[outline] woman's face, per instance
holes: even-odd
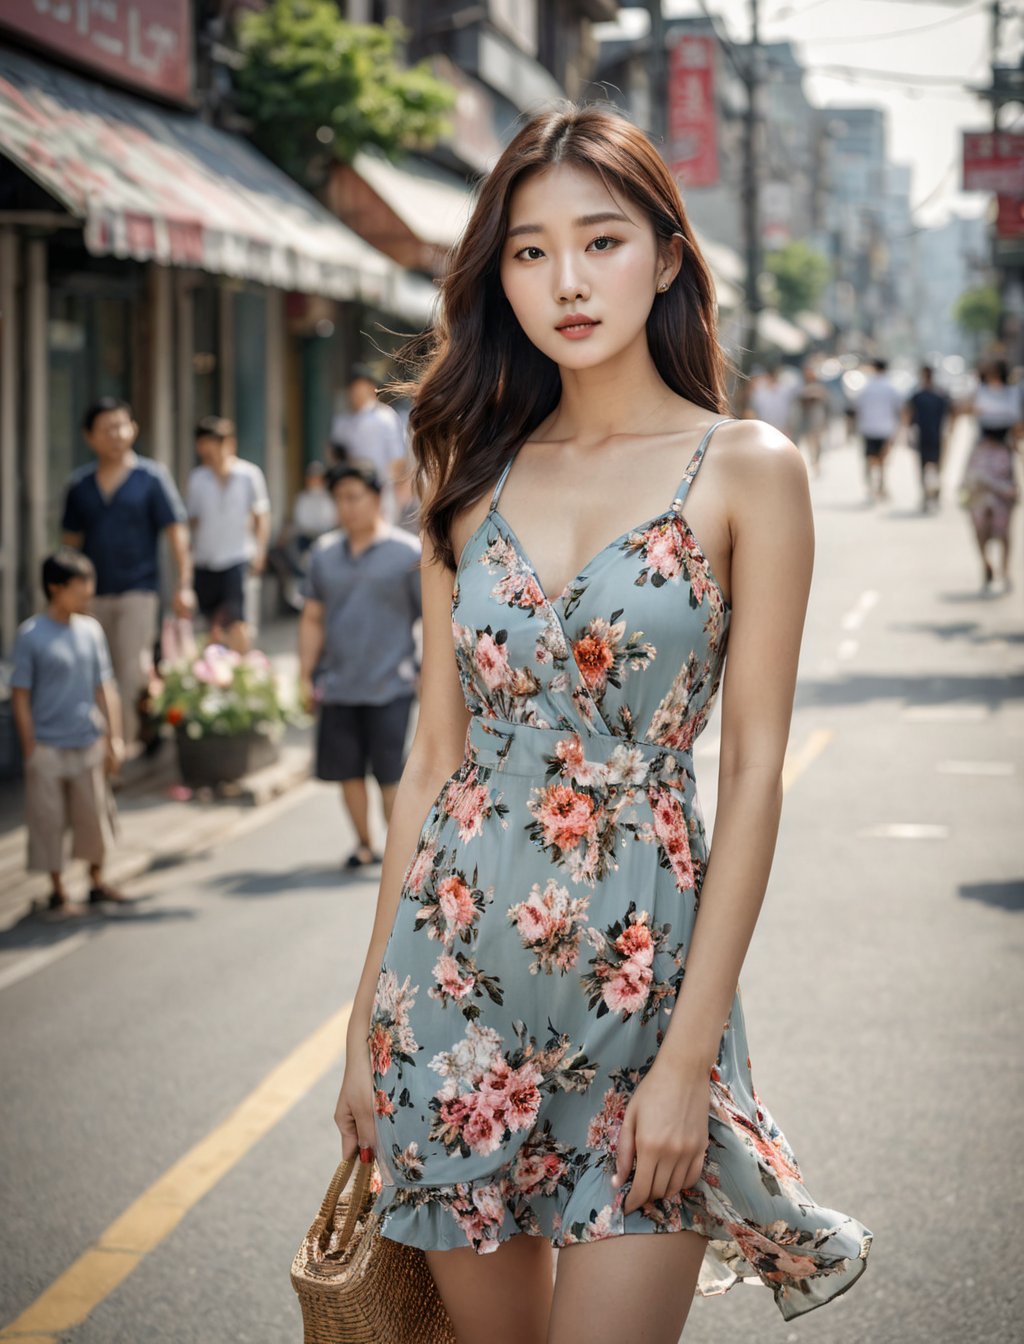
[[[510,201],[508,227],[499,269],[504,292],[529,341],[564,369],[585,369],[601,365],[646,336],[646,323],[660,283],[670,283],[679,269],[679,239],[673,239],[674,255],[660,255],[652,223],[640,208],[612,192],[595,173],[564,164],[531,173],[517,184]]]

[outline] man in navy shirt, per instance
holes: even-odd
[[[935,387],[932,369],[926,365],[920,368],[920,386],[910,398],[904,412],[905,422],[916,427],[916,446],[920,460],[922,495],[922,509],[925,513],[932,507],[938,508],[940,495],[939,473],[946,432],[946,424],[951,412],[951,402],[946,393]]]
[[[67,488],[62,524],[64,544],[83,550],[95,567],[97,584],[92,610],[107,636],[123,706],[125,742],[133,742],[138,733],[137,701],[150,676],[159,602],[158,540],[166,530],[177,569],[174,609],[180,617],[190,617],[195,605],[186,512],[167,469],[133,451],[138,429],[128,403],[108,396],[90,406],[83,419],[83,433],[97,460],[73,473]]]

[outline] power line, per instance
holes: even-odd
[[[990,0],[975,0],[974,4],[956,13],[918,26],[896,30],[859,35],[849,35],[804,39],[816,46],[831,45],[848,45],[858,43],[885,40],[924,32],[937,28],[944,27],[968,17],[972,17],[989,6]]]

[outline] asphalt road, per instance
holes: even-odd
[[[1016,592],[982,599],[964,517],[950,501],[938,516],[919,516],[910,453],[894,455],[890,504],[864,507],[856,452],[834,448],[814,484],[819,554],[792,738],[793,770],[770,890],[742,981],[756,1084],[799,1155],[807,1185],[819,1202],[857,1215],[876,1235],[868,1272],[847,1296],[788,1326],[764,1289],[745,1287],[693,1305],[686,1344],[1008,1344],[1021,1338],[1022,1189],[1019,1133],[1024,771],[1024,569],[1018,537]],[[287,1270],[339,1155],[332,1114],[339,1076],[340,1031],[314,1033],[352,997],[376,895],[369,882],[340,877],[338,865],[350,842],[333,790],[312,783],[254,813],[248,829],[196,859],[138,881],[139,907],[83,926],[71,939],[53,930],[50,960],[34,951],[33,972],[1,989],[0,1331],[34,1303],[40,1315],[29,1340],[98,1344],[282,1344],[302,1337]],[[696,758],[707,813],[713,814],[716,723],[710,724]],[[91,1307],[81,1324],[63,1332],[54,1325],[77,1288],[65,1273],[72,1265]],[[132,1218],[94,1246],[141,1195]]]

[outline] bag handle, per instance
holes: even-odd
[[[340,1197],[348,1185],[358,1159],[358,1166],[345,1218],[339,1238],[338,1251],[344,1251],[348,1246],[358,1220],[368,1203],[369,1187],[374,1165],[371,1152],[368,1160],[362,1160],[357,1153],[340,1163],[328,1187],[317,1219],[314,1223],[317,1242],[324,1253],[330,1238],[335,1214]]]

